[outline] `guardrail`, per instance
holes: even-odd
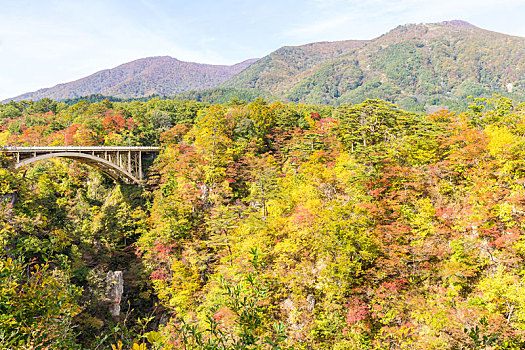
[[[11,146],[0,146],[0,149],[5,151],[20,152],[26,151],[31,152],[47,152],[58,151],[62,152],[75,151],[159,151],[162,149],[160,147],[150,146],[41,146]]]

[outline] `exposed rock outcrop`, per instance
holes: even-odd
[[[123,275],[122,271],[108,271],[106,280],[107,284],[107,298],[110,303],[109,310],[111,314],[114,318],[118,318],[120,314],[120,305],[121,299],[123,292],[123,283],[124,285]]]

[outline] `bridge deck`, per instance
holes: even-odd
[[[0,150],[11,152],[89,152],[112,151],[130,151],[153,152],[157,152],[161,150],[161,147],[147,146],[46,146],[42,147],[38,146],[31,146],[27,147],[21,146],[0,146]]]

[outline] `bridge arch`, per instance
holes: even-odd
[[[17,169],[42,160],[54,158],[65,158],[75,160],[91,166],[101,171],[116,180],[120,180],[129,183],[141,184],[142,182],[131,173],[125,169],[107,160],[90,154],[77,152],[56,152],[54,153],[48,153],[35,156],[21,160],[15,164],[15,169]]]

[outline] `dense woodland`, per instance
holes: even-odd
[[[525,105],[500,96],[473,100],[465,113],[440,111],[430,115],[409,113],[382,99],[337,106],[271,103],[259,98],[250,103],[234,99],[222,105],[176,100],[78,102],[71,105],[50,100],[0,104],[0,145],[159,145],[163,150],[147,170],[148,182],[143,186],[124,185],[83,164],[65,160],[41,161],[21,171],[13,171],[11,159],[1,155],[0,182],[0,344],[2,349],[492,349],[525,348],[525,234]],[[108,271],[124,271],[124,289],[119,317],[110,316],[106,282]]]

